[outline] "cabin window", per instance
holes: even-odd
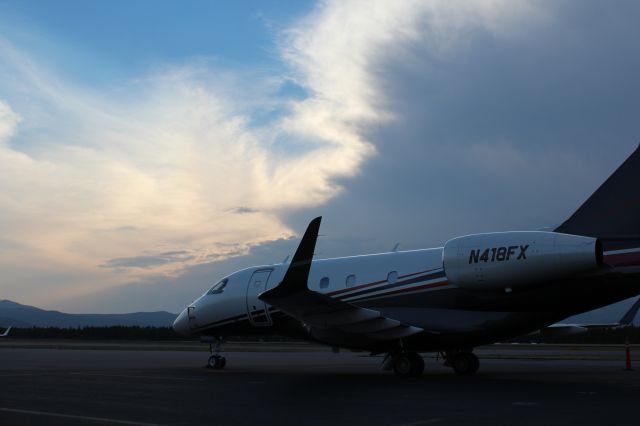
[[[228,279],[223,279],[212,287],[207,293],[208,294],[218,294],[223,292],[228,282]]]
[[[398,277],[398,273],[396,271],[392,271],[388,273],[387,281],[391,284],[392,284],[396,282]]]
[[[353,274],[346,276],[346,282],[345,280],[346,287],[353,287],[355,284],[356,280],[356,276]]]
[[[319,289],[325,289],[329,287],[330,281],[328,277],[323,277],[320,281],[319,287],[321,288]]]

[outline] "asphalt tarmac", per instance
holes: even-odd
[[[479,350],[481,369],[475,377],[460,377],[431,357],[427,358],[425,374],[418,379],[401,379],[380,369],[381,358],[347,352],[335,354],[328,351],[261,351],[258,345],[252,351],[226,352],[227,366],[223,371],[204,368],[208,353],[196,351],[105,350],[22,348],[0,345],[0,425],[221,425],[372,425],[406,426],[459,424],[472,425],[639,425],[640,372],[623,370],[623,358],[612,360],[602,356],[603,349],[576,350],[578,360],[548,358],[547,348],[526,347],[526,359],[508,359],[514,348],[491,347]],[[482,359],[482,353],[492,359]]]

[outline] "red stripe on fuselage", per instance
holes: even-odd
[[[640,265],[640,251],[636,251],[634,252],[607,254],[604,255],[604,262],[609,265],[615,267],[632,266],[636,266]]]

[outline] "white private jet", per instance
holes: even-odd
[[[3,334],[0,334],[0,338],[4,338],[8,337],[10,332],[12,328],[11,326],[7,328]]]
[[[474,347],[524,335],[556,323],[562,319],[640,294],[640,151],[639,147],[572,216],[552,232],[538,231],[518,231],[466,235],[449,240],[444,247],[318,260],[313,259],[321,218],[311,221],[290,263],[249,267],[225,277],[180,313],[173,326],[178,333],[196,336],[215,344],[215,352],[209,359],[209,367],[222,368],[227,362],[219,353],[221,339],[229,335],[276,334],[305,338],[334,347],[369,351],[373,354],[386,354],[382,367],[404,377],[421,375],[425,367],[420,352],[441,352],[446,364],[460,374],[475,374],[480,364],[472,351]]]

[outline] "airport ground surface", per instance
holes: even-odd
[[[302,344],[230,344],[226,354],[228,364],[225,370],[203,369],[208,354],[188,342],[163,344],[93,343],[94,349],[86,349],[83,343],[66,342],[51,349],[52,342],[22,342],[16,340],[0,342],[0,425],[77,425],[116,424],[139,425],[254,425],[259,424],[298,425],[391,425],[404,426],[460,424],[541,424],[564,425],[582,424],[639,425],[637,404],[640,399],[640,371],[625,372],[623,347],[597,346],[497,345],[478,349],[482,367],[475,377],[460,377],[431,357],[426,357],[426,373],[418,379],[400,379],[378,368],[382,358],[347,352],[335,354],[325,348]],[[637,357],[640,348],[634,348],[634,362],[640,367]]]

